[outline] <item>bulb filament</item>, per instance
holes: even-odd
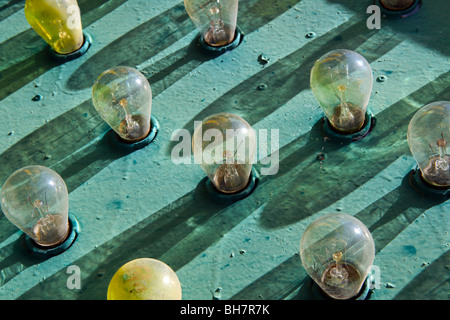
[[[213,46],[219,46],[224,45],[230,42],[227,33],[225,24],[222,18],[222,5],[220,4],[220,0],[211,0],[207,1],[200,5],[201,10],[207,15],[210,21],[209,24],[209,30],[205,33],[204,38],[205,42]],[[212,6],[208,9],[205,8],[210,5]]]
[[[118,129],[118,131],[123,138],[130,141],[137,141],[146,137],[150,129],[150,125],[149,124],[144,117],[137,115],[132,115],[128,107],[128,102],[126,98],[121,98],[118,102],[112,93],[112,101],[114,102],[114,106],[119,112],[123,117],[124,120],[121,123]]]
[[[28,195],[27,194],[27,199],[31,204],[35,213],[36,211],[37,213],[40,218],[44,218],[48,215],[49,211],[48,204],[47,205],[46,193],[44,193],[45,205],[44,207],[44,201],[37,199],[33,201],[32,201],[30,196]]]
[[[223,153],[223,157],[225,161],[216,171],[214,178],[215,185],[218,186],[219,190],[225,193],[234,193],[240,191],[246,187],[248,183],[248,176],[246,173],[246,169],[243,164],[238,163],[236,157],[239,147],[237,147],[233,155],[232,151],[226,150]]]
[[[133,120],[132,115],[128,108],[128,101],[124,98],[122,98],[119,102],[120,106],[121,106],[125,113],[125,116],[124,116],[126,123],[126,127],[128,132],[133,131],[133,129],[135,129],[138,124],[137,122]]]
[[[221,10],[222,7],[220,3],[220,0],[209,0],[211,1],[207,1],[200,5],[200,7],[205,14],[207,15],[211,22],[211,24],[219,24],[221,21],[223,25]],[[217,6],[214,6],[209,9],[210,14],[214,16],[212,17],[208,14],[207,10],[205,10],[205,6],[215,2],[217,3]],[[219,19],[218,19],[213,17],[217,15],[218,13],[219,15]]]
[[[50,242],[50,244],[57,242],[59,235],[60,231],[58,227],[56,222],[60,220],[60,215],[56,215],[50,214],[47,200],[46,193],[44,193],[44,201],[37,199],[32,201],[30,196],[27,194],[27,199],[33,207],[33,211],[38,215],[39,219],[31,230],[32,234],[34,234],[35,238],[39,243],[41,241],[46,242]]]
[[[438,147],[438,152],[436,153],[433,148],[431,144],[429,145],[431,150],[432,154],[431,160],[435,160],[436,169],[445,171],[449,169],[449,161],[447,153],[447,141],[445,140],[443,132],[441,134],[441,138],[436,141],[437,149]]]
[[[343,257],[343,253],[341,251],[333,254],[333,259],[335,262],[335,267],[330,270],[330,275],[329,284],[335,286],[341,286],[348,282],[348,273],[343,267],[341,261]]]
[[[352,105],[346,101],[345,92],[348,88],[344,85],[339,85],[336,90],[332,85],[331,88],[336,96],[340,102],[334,109],[334,112],[331,118],[329,119],[333,127],[339,131],[345,133],[351,133],[356,132],[361,129],[364,124],[365,115],[363,113],[359,108]]]
[[[450,157],[447,153],[447,141],[444,136],[443,131],[440,138],[436,141],[437,153],[433,148],[432,144],[429,144],[431,151],[430,159],[427,165],[423,168],[422,173],[423,178],[430,183],[434,185],[442,187],[446,187],[450,186],[450,175],[449,171],[450,167]]]

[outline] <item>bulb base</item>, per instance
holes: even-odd
[[[323,117],[322,129],[324,136],[328,138],[333,141],[344,143],[348,143],[361,140],[369,134],[374,128],[376,123],[376,119],[370,109],[367,109],[365,116],[365,121],[363,127],[357,132],[349,134],[344,134],[340,133],[333,129],[327,117]]]
[[[411,171],[409,181],[413,188],[418,192],[425,196],[446,199],[450,199],[450,188],[441,188],[433,186],[423,179],[422,173],[419,167],[415,166]]]
[[[413,4],[409,7],[405,9],[401,10],[393,10],[386,7],[382,4],[381,0],[375,0],[375,4],[379,6],[380,8],[381,14],[385,16],[401,18],[406,18],[413,15],[418,12],[422,4],[422,0],[415,0]]]
[[[51,58],[56,61],[62,63],[77,59],[78,58],[85,54],[89,49],[92,43],[92,38],[88,33],[84,32],[83,33],[84,41],[81,47],[77,50],[71,53],[67,54],[60,54],[53,50],[53,48],[49,47],[49,50]]]
[[[155,140],[158,133],[160,129],[160,124],[156,117],[151,114],[150,126],[150,130],[147,136],[143,139],[139,141],[131,143],[124,140],[120,138],[118,134],[113,130],[109,130],[109,134],[111,135],[111,141],[114,146],[115,147],[120,150],[128,152],[138,150],[147,146]]]
[[[78,236],[80,232],[80,226],[78,220],[72,215],[70,213],[68,218],[69,224],[69,230],[68,234],[66,238],[63,242],[58,245],[47,248],[48,247],[41,246],[34,241],[31,237],[27,236],[25,240],[28,250],[35,256],[42,258],[49,258],[60,254],[64,252],[74,243]]]
[[[257,183],[259,179],[259,174],[253,166],[249,177],[249,181],[246,188],[236,193],[228,194],[223,193],[218,190],[209,179],[207,179],[205,185],[207,193],[214,199],[219,202],[224,203],[233,203],[243,199],[249,196],[253,192],[256,187]]]
[[[373,275],[369,274],[364,282],[362,287],[357,295],[352,298],[346,300],[369,300],[374,287],[375,280]],[[310,278],[311,283],[312,281],[312,286],[311,288],[314,298],[318,300],[338,300],[333,298],[328,295],[321,289],[319,285]]]
[[[236,25],[235,35],[233,40],[230,44],[222,46],[215,47],[207,44],[204,40],[203,36],[200,36],[199,43],[201,48],[207,53],[213,55],[218,56],[226,52],[233,50],[240,45],[244,37],[244,35],[240,28]]]

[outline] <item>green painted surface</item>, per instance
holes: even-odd
[[[238,24],[245,34],[244,42],[233,51],[214,58],[199,51],[195,41],[197,33],[180,0],[79,1],[85,30],[93,37],[94,45],[84,57],[62,65],[52,62],[47,55],[45,43],[30,29],[23,14],[23,1],[0,1],[0,184],[16,169],[27,165],[40,164],[54,169],[64,178],[69,189],[70,210],[79,220],[82,232],[74,245],[65,253],[47,260],[39,260],[29,255],[23,246],[23,234],[4,217],[0,216],[0,299],[105,299],[109,280],[120,266],[134,258],[147,257],[163,260],[177,272],[186,299],[310,299],[308,279],[298,255],[300,236],[311,221],[321,215],[332,212],[343,212],[356,216],[367,225],[374,237],[377,252],[374,264],[380,268],[381,286],[371,295],[371,299],[449,299],[449,202],[420,196],[409,184],[408,175],[415,162],[409,151],[406,139],[406,128],[413,114],[422,106],[432,101],[450,100],[450,60],[448,4],[446,0],[427,1],[416,15],[402,20],[382,19],[381,30],[368,30],[366,9],[373,1],[327,0],[249,0],[240,2]],[[215,112],[231,112],[242,116],[256,129],[280,129],[279,172],[261,177],[256,189],[250,197],[232,205],[216,203],[204,192],[204,172],[195,164],[174,165],[170,156],[175,142],[171,141],[171,132],[183,128],[193,131],[194,123]],[[360,52],[371,64],[375,77],[386,76],[385,82],[374,81],[370,105],[378,122],[368,138],[344,146],[325,139],[319,130],[323,114],[309,88],[309,73],[315,59],[338,47]],[[130,153],[120,153],[108,144],[103,134],[109,129],[96,113],[92,104],[90,87],[101,72],[114,65],[135,66],[146,75],[153,89],[153,114],[160,120],[161,129],[155,142],[143,149]],[[69,290],[67,268],[72,265],[80,266],[81,289]],[[264,67],[257,60],[262,53],[271,59]],[[259,161],[255,167],[259,170],[268,166]],[[327,155],[323,161],[316,159],[319,152]],[[44,97],[39,101],[31,101],[37,93]],[[305,37],[308,32],[314,32],[316,37]],[[266,90],[257,90],[260,84],[266,85]]]

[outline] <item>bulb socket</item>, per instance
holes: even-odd
[[[200,36],[199,40],[199,44],[202,49],[207,53],[216,56],[218,56],[226,52],[233,50],[240,45],[243,40],[244,36],[244,34],[238,26],[236,26],[235,35],[233,40],[230,44],[222,46],[217,46],[217,47],[209,45],[205,42],[203,36]]]
[[[228,194],[220,192],[213,184],[210,179],[206,179],[205,187],[208,194],[214,199],[219,202],[224,203],[228,203],[228,204],[236,202],[245,198],[249,196],[253,192],[256,187],[257,183],[259,179],[259,174],[253,166],[249,177],[249,181],[246,187],[242,190],[236,193],[232,193]]]
[[[52,47],[49,47],[49,50],[51,58],[56,61],[62,63],[77,59],[78,58],[85,54],[89,49],[92,43],[92,38],[88,33],[84,32],[83,31],[83,35],[84,41],[81,47],[77,50],[71,53],[67,54],[61,54],[54,51]]]
[[[119,135],[112,129],[108,131],[111,137],[111,141],[114,146],[120,150],[130,152],[143,148],[147,146],[154,141],[160,129],[160,124],[156,117],[151,114],[150,126],[150,130],[147,136],[143,139],[139,141],[131,143],[126,141],[119,137]]]
[[[349,300],[369,300],[372,292],[375,285],[375,279],[373,275],[369,274],[363,284],[359,292],[355,297],[348,299]],[[319,285],[310,278],[310,280],[312,283],[311,289],[313,294],[314,298],[318,300],[337,300],[335,299],[334,299],[328,295],[321,289]]]
[[[42,258],[49,258],[60,254],[64,252],[74,243],[78,236],[80,232],[80,227],[79,223],[75,217],[69,213],[68,221],[69,225],[69,230],[67,236],[63,242],[55,246],[49,247],[45,247],[38,244],[30,237],[27,234],[25,241],[27,247],[30,252],[35,256]]]
[[[400,10],[394,10],[390,9],[383,5],[382,1],[380,0],[375,0],[375,4],[379,6],[382,15],[393,17],[404,18],[414,15],[420,8],[422,4],[422,0],[415,0],[413,4],[407,8]]]
[[[444,200],[450,198],[450,188],[443,188],[445,187],[440,188],[432,185],[425,180],[419,167],[417,165],[411,170],[410,174],[409,182],[415,190],[425,196],[438,198],[442,198]]]
[[[331,139],[333,141],[344,143],[348,143],[361,140],[369,134],[374,128],[376,123],[376,119],[371,110],[367,109],[365,116],[365,121],[363,127],[357,132],[349,134],[343,134],[336,131],[332,126],[326,116],[322,120],[322,129],[324,136]]]

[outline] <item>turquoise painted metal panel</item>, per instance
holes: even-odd
[[[183,299],[311,299],[311,286],[298,254],[301,235],[314,219],[327,213],[342,212],[358,217],[370,230],[375,241],[379,282],[369,299],[449,299],[449,201],[425,197],[412,188],[408,177],[415,163],[407,145],[406,132],[410,119],[419,108],[433,101],[450,100],[449,2],[445,0],[425,1],[416,15],[403,19],[382,18],[380,29],[368,29],[366,9],[373,1],[327,0],[249,0],[240,2],[238,24],[245,37],[238,48],[219,56],[206,55],[197,45],[198,32],[179,0],[152,1],[144,0],[79,0],[84,28],[93,38],[92,48],[80,58],[61,64],[49,59],[47,45],[29,26],[23,13],[24,1],[0,1],[0,184],[18,168],[35,164],[51,167],[63,177],[68,187],[70,211],[79,221],[81,232],[76,241],[66,252],[48,259],[37,259],[24,248],[24,235],[2,215],[0,219],[0,299],[105,299],[109,282],[116,270],[128,261],[143,257],[159,259],[175,269],[182,285]],[[272,164],[279,166],[274,175],[261,175],[255,190],[250,196],[233,204],[216,203],[205,191],[205,174],[195,162],[175,165],[170,154],[178,141],[172,141],[171,136],[178,128],[193,132],[195,123],[218,111],[239,114],[256,129],[279,130],[279,146],[269,157],[258,160],[254,167],[260,172]],[[324,137],[320,130],[323,113],[309,87],[309,77],[314,61],[333,49],[351,49],[363,55],[371,65],[375,81],[369,105],[376,119],[376,126],[366,138],[350,144],[335,143]],[[109,129],[93,108],[90,87],[104,70],[117,65],[134,66],[148,78],[153,90],[153,115],[159,120],[160,130],[155,141],[145,148],[131,152],[119,152],[108,143],[105,134]],[[80,267],[81,288],[68,288],[69,266]]]

